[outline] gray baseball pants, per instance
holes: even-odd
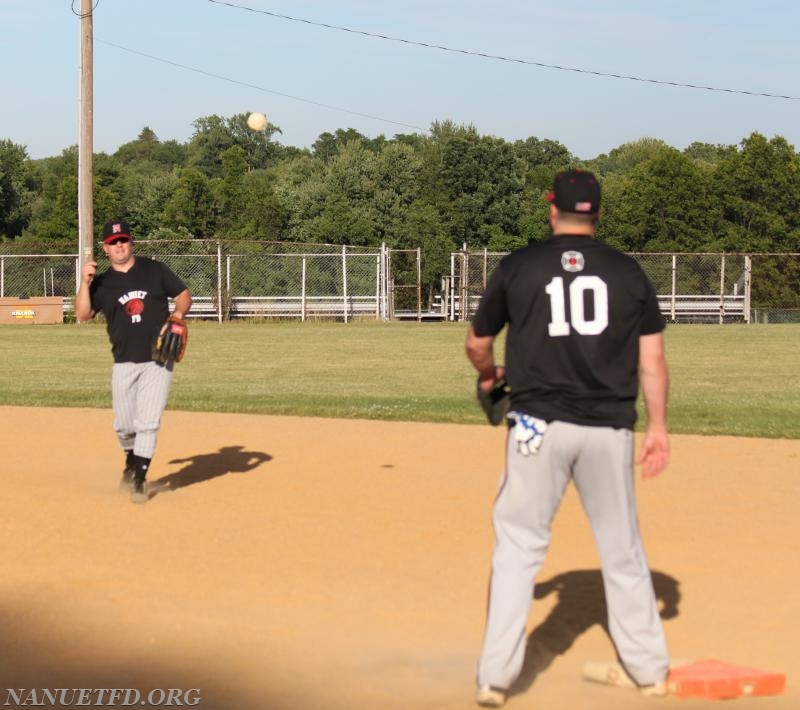
[[[172,367],[160,366],[153,362],[141,363],[114,363],[112,370],[112,399],[114,415],[114,429],[117,434],[121,447],[126,450],[133,450],[134,454],[149,459],[153,457],[162,414],[166,406],[172,377]]]
[[[525,632],[534,590],[534,581],[547,553],[553,519],[570,480],[574,481],[591,526],[600,558],[608,612],[609,631],[623,664],[638,684],[647,685],[665,680],[668,670],[668,654],[648,564],[639,533],[634,486],[634,438],[631,430],[582,426],[556,421],[549,424],[538,453],[530,456],[518,454],[513,436],[508,436],[506,468],[493,512],[496,543],[493,556],[484,642],[477,669],[478,684],[508,689],[521,672],[526,644]]]

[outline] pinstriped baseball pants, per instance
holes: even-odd
[[[549,423],[539,453],[526,457],[517,452],[513,435],[508,437],[506,469],[493,513],[496,542],[493,556],[484,642],[477,669],[477,683],[508,689],[521,672],[526,645],[525,632],[537,574],[543,564],[549,543],[552,522],[570,480],[574,481],[591,526],[600,558],[608,613],[609,631],[623,664],[638,684],[647,685],[665,680],[668,670],[668,655],[650,572],[640,536],[634,489],[634,439],[631,430],[582,426],[556,421]]]
[[[160,366],[153,362],[141,363],[114,363],[112,370],[112,399],[114,415],[114,428],[122,448],[128,450],[132,449],[135,455],[150,459],[154,453],[162,414],[166,406],[172,377],[172,367]]]

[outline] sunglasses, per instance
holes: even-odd
[[[122,243],[127,243],[131,241],[132,240],[128,237],[118,237],[106,242],[106,244],[111,245],[116,245]]]

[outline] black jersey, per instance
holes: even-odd
[[[110,269],[97,276],[90,285],[91,308],[96,312],[102,311],[106,319],[109,338],[111,343],[114,362],[131,362],[140,363],[152,360],[152,345],[169,315],[168,298],[173,298],[186,289],[185,284],[163,263],[147,258],[136,257],[132,268],[126,272]]]
[[[639,336],[663,331],[664,323],[653,286],[636,261],[613,248],[584,236],[560,235],[515,251],[503,259],[491,277],[471,326],[478,336],[495,336],[508,324],[506,343],[506,376],[511,388],[511,408],[549,421],[558,420],[584,425],[632,428],[636,418],[635,404],[638,393]]]

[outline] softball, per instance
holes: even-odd
[[[247,124],[249,128],[255,131],[261,131],[265,129],[267,125],[267,118],[263,113],[257,112],[249,113],[247,120]]]

